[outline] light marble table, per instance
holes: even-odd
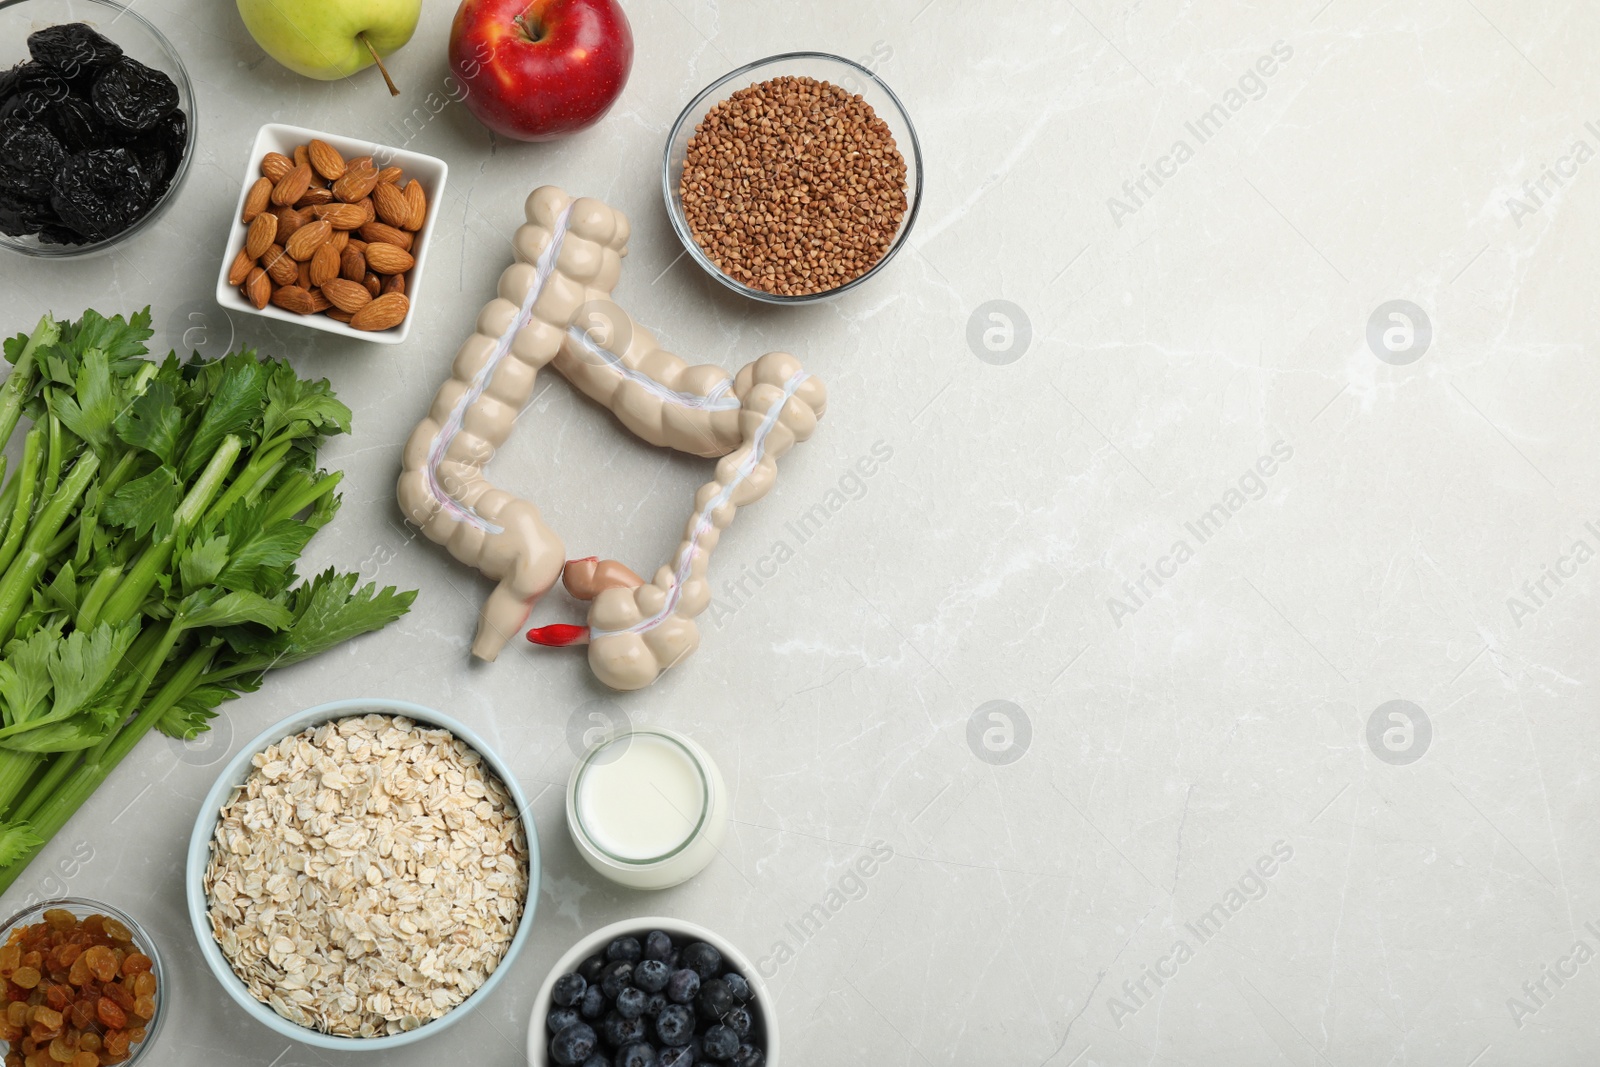
[[[431,292],[408,344],[385,349],[219,312],[209,296],[254,129],[273,120],[382,139],[445,92],[448,0],[426,0],[423,27],[392,65],[405,93],[392,102],[373,76],[333,85],[298,79],[263,56],[225,1],[139,0],[185,55],[200,98],[201,152],[177,208],[122,256],[55,266],[0,260],[6,333],[54,310],[155,308],[163,345],[255,344],[332,380],[357,417],[328,458],[346,471],[343,513],[311,546],[306,572],[331,563],[422,591],[413,613],[389,630],[282,673],[226,710],[205,746],[147,739],[4,901],[59,888],[116,901],[154,927],[175,966],[162,1064],[297,1067],[358,1062],[286,1044],[239,1013],[200,964],[181,901],[181,855],[199,803],[225,755],[278,716],[330,699],[391,694],[455,713],[493,740],[531,793],[545,863],[532,940],[490,1002],[447,1035],[383,1061],[519,1064],[533,991],[554,959],[586,930],[651,912],[702,921],[767,962],[789,1064],[1590,1064],[1600,1057],[1600,865],[1589,854],[1600,817],[1595,700],[1600,469],[1591,267],[1600,238],[1600,102],[1590,77],[1600,9],[1575,2],[1307,0],[1277,3],[894,0],[878,4],[632,0],[638,60],[621,103],[597,129],[556,145],[495,144],[460,105],[419,123],[410,147],[448,159],[453,175],[428,268]],[[607,701],[576,654],[516,647],[490,667],[465,652],[487,584],[403,528],[393,497],[399,449],[495,282],[527,191],[543,182],[606,198],[635,220],[621,300],[675,351],[735,368],[767,349],[792,349],[831,386],[829,415],[763,502],[741,515],[713,564],[726,611],[692,659],[647,691],[614,700],[635,721],[687,730],[718,758],[735,796],[723,855],[689,885],[654,895],[618,890],[588,872],[565,835],[562,786],[573,762],[568,727]],[[658,157],[668,125],[693,92],[736,64],[798,47],[868,59],[905,100],[923,138],[928,189],[912,244],[881,277],[837,302],[792,311],[741,303],[683,258],[660,203]],[[493,470],[542,504],[570,547],[652,565],[670,551],[705,465],[641,446],[559,380],[535,402]],[[859,881],[850,872],[878,841],[893,857]],[[537,618],[572,617],[557,594]]]

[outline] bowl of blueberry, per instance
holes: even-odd
[[[768,994],[749,959],[727,941],[705,928],[680,920],[657,917],[618,922],[586,936],[559,960],[539,990],[528,1028],[529,1067],[775,1067],[778,1056],[776,1017]]]
[[[111,0],[0,0],[0,246],[27,256],[62,258],[102,252],[127,240],[156,220],[173,200],[187,172],[195,141],[193,89],[172,44],[145,17]]]

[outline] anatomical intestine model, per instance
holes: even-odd
[[[811,435],[826,406],[826,389],[788,353],[768,352],[731,377],[716,365],[691,366],[662,348],[610,300],[627,251],[628,219],[604,203],[544,185],[530,195],[513,241],[518,261],[501,273],[497,296],[480,310],[474,334],[459,348],[448,380],[405,445],[397,493],[401,509],[429,538],[498,583],[483,607],[472,654],[493,661],[559,576],[572,596],[590,602],[586,625],[555,624],[528,631],[529,640],[546,646],[587,644],[590,667],[599,680],[618,690],[641,689],[696,648],[700,637],[694,619],[710,602],[707,560],[738,509],[763,497],[774,484],[777,458]],[[713,480],[701,486],[675,558],[646,581],[618,561],[593,557],[567,561],[562,540],[544,523],[535,505],[489,483],[483,470],[531,398],[539,369],[551,363],[573,386],[611,411],[634,434],[652,444],[718,460]]]

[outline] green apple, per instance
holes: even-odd
[[[419,21],[422,0],[237,0],[238,9],[252,38],[277,62],[302,75],[323,81],[347,77],[378,61],[378,56],[392,53],[409,41]]]

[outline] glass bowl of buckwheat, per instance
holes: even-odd
[[[322,705],[282,720],[246,745],[226,766],[203,804],[190,839],[186,876],[187,909],[202,953],[221,986],[254,1018],[291,1040],[338,1051],[382,1051],[436,1035],[482,1002],[497,985],[528,938],[540,874],[536,830],[524,817],[528,802],[510,771],[470,728],[436,711],[402,701],[366,698]]]
[[[821,52],[792,52],[761,59],[730,72],[703,89],[682,111],[669,134],[663,157],[663,194],[673,227],[694,262],[731,290],[767,304],[803,304],[833,298],[859,286],[884,269],[906,243],[918,213],[922,192],[922,159],[917,135],[901,101],[872,69],[885,57],[875,55],[858,62]]]

